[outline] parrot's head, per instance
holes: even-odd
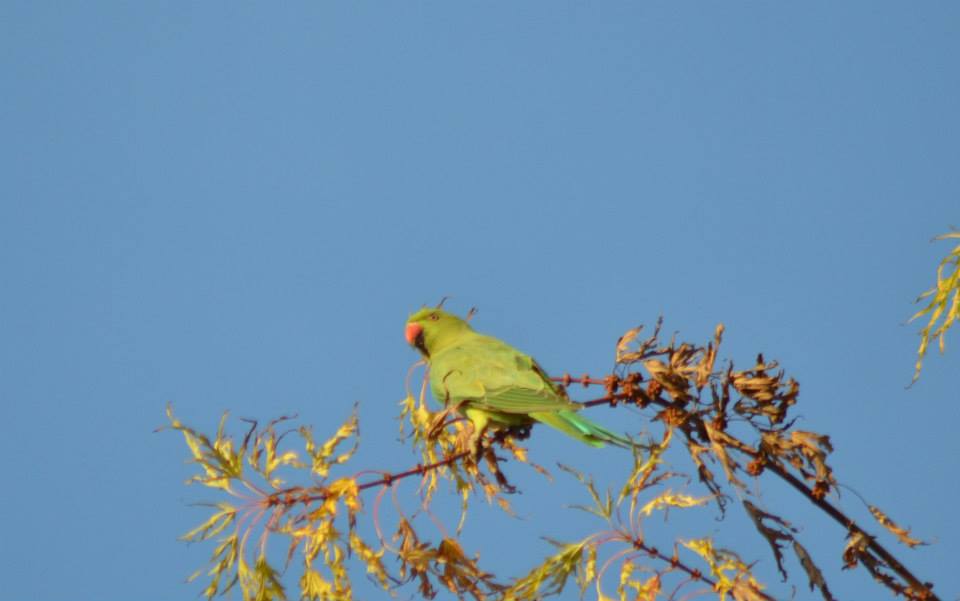
[[[456,342],[463,333],[473,330],[466,321],[455,315],[438,308],[424,308],[410,315],[407,321],[405,331],[405,337],[408,343],[416,348],[427,358],[433,353],[449,344]]]

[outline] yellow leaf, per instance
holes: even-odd
[[[693,551],[709,562],[714,562],[714,553],[712,540],[708,538],[703,538],[701,539],[693,539],[681,542],[684,546]]]
[[[670,507],[688,508],[705,504],[713,498],[711,497],[704,497],[698,498],[687,495],[673,493],[670,488],[644,505],[640,512],[648,516],[655,510],[664,509]]]
[[[381,561],[384,551],[383,549],[375,551],[370,547],[355,533],[351,533],[349,540],[350,547],[353,551],[367,566],[367,572],[375,576],[379,584],[386,590],[390,588],[389,577]]]
[[[356,438],[353,446],[345,452],[331,459],[338,445],[350,437],[355,437],[358,431],[358,419],[355,407],[353,413],[340,427],[333,436],[318,446],[312,436],[312,430],[306,426],[300,427],[300,433],[305,441],[306,452],[312,459],[312,472],[323,478],[327,477],[332,466],[344,463],[350,459],[357,449],[358,440]]]
[[[181,537],[182,540],[193,542],[196,541],[206,540],[217,535],[233,523],[236,517],[236,508],[227,503],[219,503],[214,506],[221,510],[212,515],[203,523]]]
[[[654,574],[643,583],[638,586],[633,586],[637,594],[636,601],[656,601],[657,597],[661,590],[661,582],[659,574]]]
[[[168,405],[166,412],[172,428],[181,432],[192,454],[194,463],[198,463],[205,474],[193,476],[187,483],[195,482],[232,493],[230,485],[232,479],[238,479],[242,477],[242,459],[241,454],[234,451],[231,440],[224,435],[224,426],[227,416],[226,412],[222,415],[216,438],[213,442],[206,436],[187,426],[173,416],[172,407]]]
[[[920,331],[921,340],[918,348],[913,383],[919,378],[924,357],[931,339],[938,339],[940,353],[945,351],[945,334],[960,318],[960,245],[957,245],[938,265],[935,286],[921,295],[917,300],[917,303],[926,298],[931,298],[928,304],[910,318],[909,322],[925,315],[929,315],[927,323]],[[953,232],[936,237],[935,240],[954,238],[960,238],[960,232]],[[947,276],[944,272],[949,267],[953,271]],[[943,322],[937,322],[942,318]]]
[[[649,479],[653,476],[661,462],[661,456],[669,447],[672,437],[673,428],[667,427],[664,432],[663,438],[660,443],[646,448],[648,452],[645,458],[637,447],[633,447],[633,454],[634,466],[619,494],[617,504],[621,503],[627,496],[631,495],[631,513],[633,512],[635,501],[640,492],[645,489],[648,484]]]
[[[582,595],[586,588],[596,577],[596,572],[597,550],[596,545],[587,545],[586,549],[587,553],[583,565],[583,570],[580,585]],[[599,594],[599,581],[597,584]]]
[[[355,515],[359,510],[361,506],[359,498],[359,490],[356,480],[352,478],[342,478],[334,481],[326,487],[327,497],[324,503],[324,507],[331,515],[336,513],[336,502],[341,501],[348,510],[351,515]]]
[[[332,598],[333,594],[333,589],[331,583],[324,579],[319,572],[308,568],[304,572],[300,580],[301,598],[310,601],[325,601]]]
[[[630,578],[633,572],[635,566],[633,562],[629,560],[626,560],[622,563],[619,577],[618,594],[620,601],[627,601],[626,593],[628,585],[631,583]]]
[[[732,591],[735,599],[751,599],[759,599],[764,597],[759,591],[762,587],[755,581],[750,573],[749,568],[734,552],[724,549],[716,549],[711,539],[707,538],[680,541],[682,545],[699,555],[710,565],[711,572],[715,579],[714,590],[719,593],[721,599],[725,599],[727,593]]]

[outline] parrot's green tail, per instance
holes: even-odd
[[[562,410],[553,412],[532,412],[528,415],[535,420],[550,426],[578,440],[595,447],[603,447],[605,443],[629,449],[633,446],[629,440],[606,429],[571,410]]]

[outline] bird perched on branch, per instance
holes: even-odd
[[[432,395],[449,408],[455,408],[472,422],[473,430],[470,442],[475,454],[479,454],[484,431],[489,427],[500,429],[528,427],[539,421],[591,446],[602,447],[606,443],[627,447],[631,446],[630,441],[581,416],[577,411],[583,407],[571,401],[563,388],[551,381],[534,359],[499,339],[478,333],[464,319],[438,308],[422,308],[410,316],[405,329],[405,339],[423,355],[429,366],[429,378]]]

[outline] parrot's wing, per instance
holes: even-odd
[[[548,389],[541,391],[536,391],[524,388],[512,387],[507,387],[500,389],[488,390],[486,396],[475,405],[506,413],[527,414],[545,412],[553,412],[563,410],[577,410],[577,406],[566,399],[557,395]]]
[[[528,414],[532,412],[547,412],[578,408],[547,377],[533,359],[503,342],[489,337],[483,337],[475,342],[446,350],[431,363],[431,374],[434,393],[440,401],[450,402],[471,401],[473,406],[506,413],[519,414]]]

